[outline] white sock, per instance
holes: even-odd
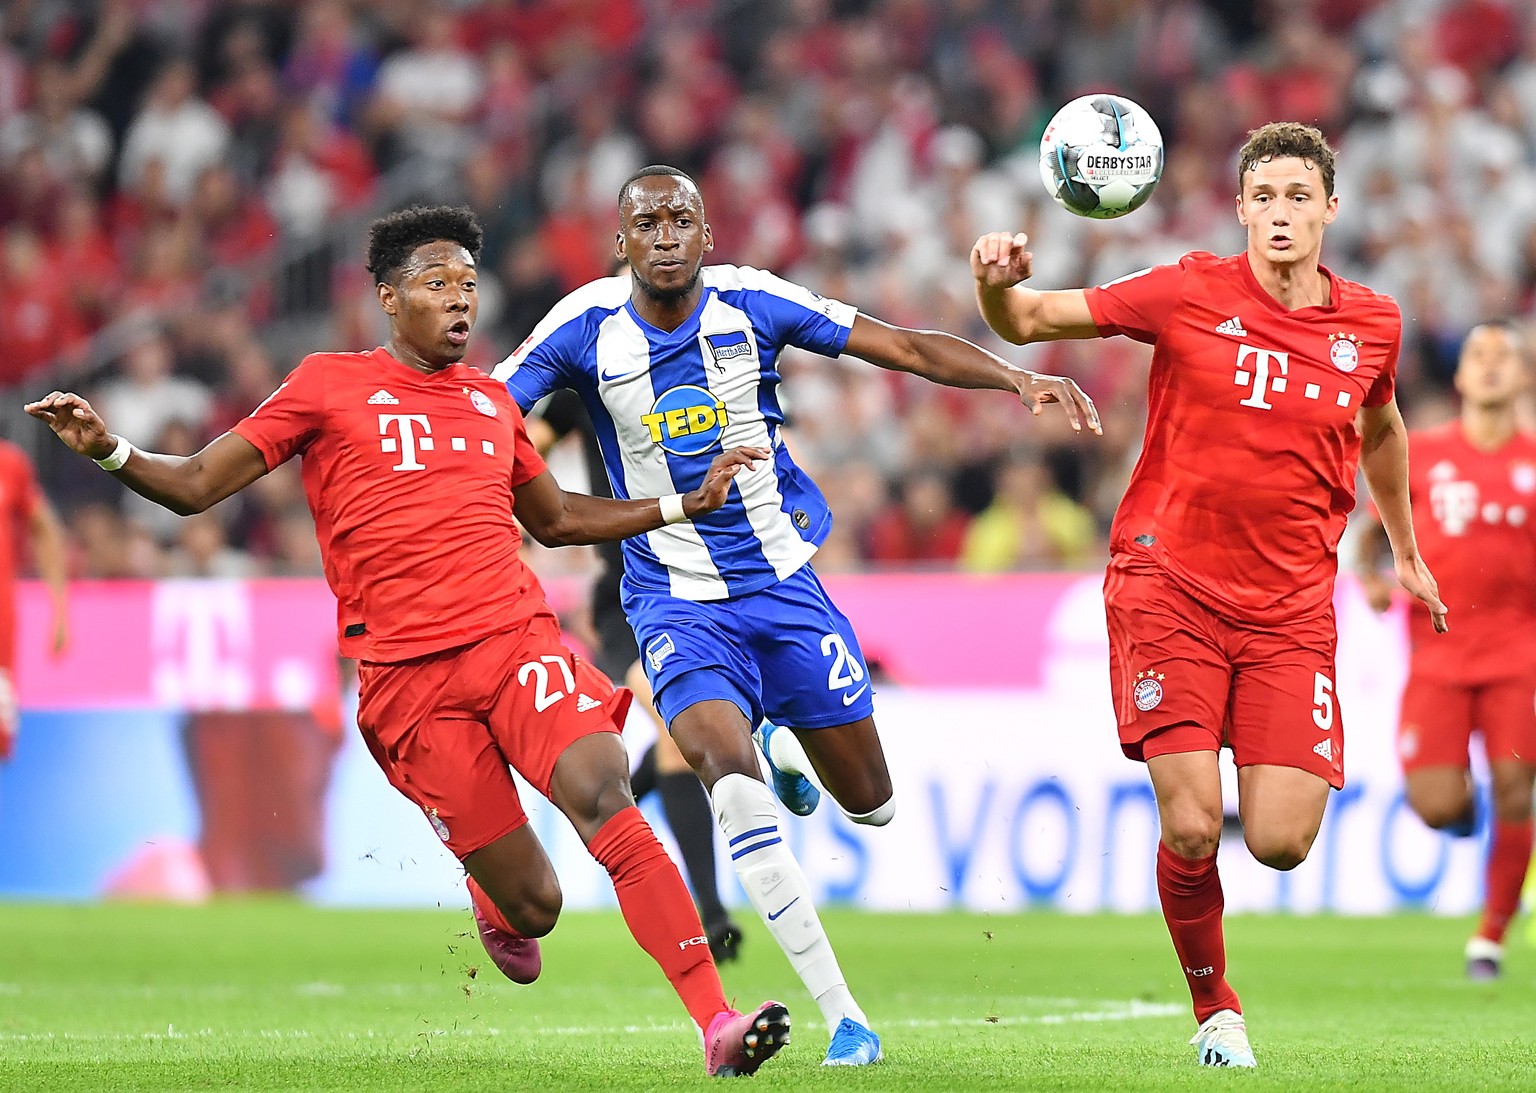
[[[868,1028],[868,1021],[849,990],[813,904],[808,881],[781,836],[778,811],[772,793],[764,783],[743,774],[729,774],[717,781],[710,795],[717,821],[725,836],[734,868],[749,899],[821,1010],[830,1034],[845,1016]]]

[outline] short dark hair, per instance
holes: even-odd
[[[692,185],[696,192],[700,192],[696,181],[689,175],[680,169],[665,164],[655,164],[641,168],[626,179],[618,193],[618,205],[621,212],[623,203],[631,186],[639,180],[650,177],[675,177],[686,181]]]
[[[1335,154],[1322,132],[1315,127],[1297,122],[1273,122],[1251,131],[1247,141],[1240,151],[1238,167],[1239,190],[1241,194],[1244,176],[1259,162],[1279,158],[1299,158],[1315,166],[1321,174],[1326,198],[1334,194]]]
[[[366,267],[379,283],[393,283],[416,249],[428,243],[446,241],[460,244],[477,262],[483,242],[483,231],[474,213],[467,207],[413,205],[376,220],[370,225]]]

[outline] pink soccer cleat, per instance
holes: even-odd
[[[705,1035],[706,1073],[712,1077],[731,1077],[751,1075],[790,1040],[790,1018],[788,1010],[781,1002],[767,1001],[748,1015],[732,1010],[721,1011],[710,1023]]]
[[[538,940],[514,935],[498,928],[487,921],[476,906],[473,911],[481,941],[490,959],[507,978],[518,984],[531,984],[539,977],[542,966],[541,952]]]

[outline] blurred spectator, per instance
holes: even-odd
[[[943,475],[930,471],[920,471],[901,481],[896,499],[875,518],[868,531],[867,555],[871,561],[891,565],[921,565],[931,563],[952,563],[958,556],[966,538],[969,517],[955,507],[948,482]]]
[[[0,290],[5,302],[0,309],[0,386],[10,386],[31,378],[54,357],[75,354],[85,333],[85,324],[71,297],[64,277],[57,276],[38,234],[22,223],[13,223],[4,233],[0,264]]]
[[[460,163],[471,151],[473,136],[468,127],[484,89],[484,75],[477,59],[457,43],[453,12],[434,4],[418,6],[410,46],[387,57],[380,68],[370,111],[372,125],[389,146],[383,157],[390,160],[415,155],[445,162]]]
[[[973,573],[1083,565],[1092,560],[1097,535],[1091,513],[1061,493],[1051,480],[1050,473],[1040,458],[1030,455],[1010,458],[1000,470],[993,502],[974,519],[966,536],[960,565]]]
[[[166,557],[163,575],[176,578],[248,578],[258,574],[256,561],[248,554],[229,545],[222,519],[212,511],[181,519],[178,529],[175,544]]]
[[[38,150],[55,178],[60,181],[94,183],[104,170],[113,150],[112,134],[100,116],[79,104],[70,72],[62,62],[49,58],[39,63],[33,71],[32,107],[25,113],[14,116],[0,126],[0,169],[9,169],[24,151]]]
[[[212,409],[212,397],[203,385],[174,373],[175,363],[172,346],[164,333],[148,329],[123,355],[119,377],[105,383],[92,401],[115,432],[137,443],[153,444],[172,421],[183,423],[199,435]]]
[[[195,95],[195,71],[189,60],[174,59],[161,71],[150,88],[146,102],[125,135],[119,172],[122,187],[135,188],[149,162],[158,161],[164,169],[164,193],[172,205],[180,206],[190,197],[196,177],[206,168],[220,162],[230,142],[229,128],[214,109]]]

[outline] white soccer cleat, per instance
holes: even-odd
[[[1475,981],[1490,981],[1498,979],[1501,974],[1503,948],[1501,944],[1480,936],[1473,936],[1467,943],[1465,950],[1466,972],[1469,979]]]
[[[1241,1014],[1228,1008],[1217,1012],[1201,1024],[1189,1043],[1196,1046],[1199,1065],[1229,1067],[1255,1067],[1256,1063],[1246,1032],[1246,1024]]]

